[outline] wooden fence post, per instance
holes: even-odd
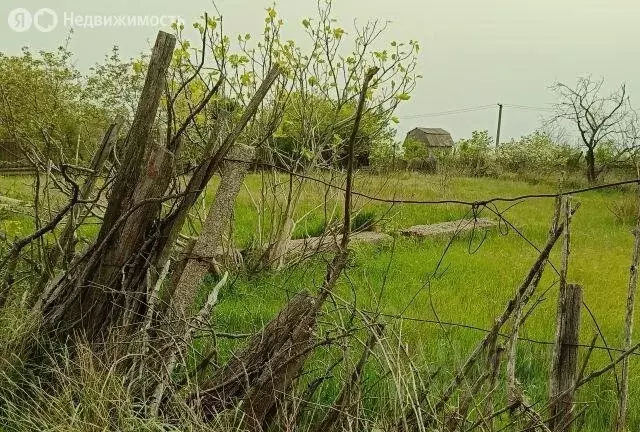
[[[551,367],[550,390],[550,413],[549,428],[553,431],[566,431],[572,419],[576,376],[577,376],[579,334],[583,291],[581,286],[573,284],[568,284],[560,293],[556,326],[556,335]]]

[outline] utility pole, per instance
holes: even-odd
[[[498,122],[496,138],[496,152],[498,149],[500,144],[501,126],[502,120],[503,104],[499,103],[498,104],[499,109]]]

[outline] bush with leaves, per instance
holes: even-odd
[[[425,144],[415,139],[408,138],[404,141],[403,146],[403,155],[409,169],[418,169],[427,158],[429,155],[427,148]]]
[[[35,159],[42,161],[52,160],[57,166],[64,161],[82,165],[91,160],[107,125],[120,115],[127,123],[135,109],[145,71],[143,62],[123,61],[120,57],[118,48],[114,47],[103,63],[96,64],[87,75],[83,75],[75,66],[73,55],[66,46],[71,42],[67,39],[67,44],[54,51],[40,51],[36,54],[24,47],[20,55],[7,55],[0,52],[0,143],[5,143],[5,151],[13,151],[12,155],[1,155],[0,159],[9,159],[24,164]]]
[[[351,101],[339,106],[336,101],[321,95],[295,93],[290,94],[288,103],[284,109],[283,116],[274,141],[274,149],[278,154],[280,160],[290,161],[297,160],[306,167],[315,160],[315,149],[320,151],[321,159],[315,162],[322,167],[344,167],[346,159],[343,143],[349,139],[351,120],[354,116],[356,108],[355,102]],[[379,153],[389,154],[393,151],[395,130],[391,127],[389,116],[380,108],[367,111],[364,115],[358,132],[355,158],[358,166],[370,166],[372,158],[379,157]],[[310,134],[308,128],[310,124],[313,128]]]
[[[536,131],[532,134],[524,136],[517,140],[513,139],[501,145],[497,154],[497,162],[503,171],[520,174],[526,173],[545,174],[562,171],[573,171],[575,167],[575,162],[579,155],[579,151],[565,144],[557,143],[545,132]]]
[[[83,97],[92,102],[93,105],[107,111],[110,118],[120,116],[127,120],[131,118],[136,108],[142,87],[148,59],[144,56],[139,59],[122,60],[119,47],[115,46],[105,57],[103,63],[98,63],[92,67],[83,87]]]
[[[455,164],[460,171],[466,174],[474,176],[486,176],[494,174],[496,170],[491,153],[491,149],[493,145],[493,140],[486,129],[482,131],[473,131],[471,138],[462,138],[455,144],[454,155]]]
[[[99,128],[101,120],[94,110],[80,97],[82,88],[81,75],[71,62],[71,53],[64,47],[60,47],[57,51],[33,53],[25,47],[20,55],[10,56],[0,53],[0,141],[16,153],[11,158],[25,163],[27,159],[26,148],[33,149],[51,159],[57,160],[62,153],[71,158],[78,152],[83,154],[90,153],[91,149],[83,148],[82,144],[95,137],[96,127]]]
[[[380,173],[386,173],[401,169],[405,165],[403,157],[399,150],[401,147],[400,143],[394,141],[378,140],[373,143],[370,149],[369,160],[371,169],[375,172]]]

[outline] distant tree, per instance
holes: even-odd
[[[594,80],[590,77],[580,77],[574,87],[561,83],[556,83],[553,88],[559,100],[555,108],[555,114],[551,121],[566,120],[572,122],[578,130],[582,146],[586,148],[585,157],[587,166],[586,173],[589,183],[597,182],[599,176],[607,166],[596,167],[597,151],[601,145],[606,145],[615,150],[608,155],[607,160],[616,161],[625,156],[628,156],[637,149],[638,133],[638,116],[632,107],[624,84],[617,90],[607,95],[602,95],[603,79]]]
[[[411,138],[407,138],[403,143],[403,148],[404,158],[409,162],[424,161],[428,156],[427,147],[424,142]]]
[[[463,138],[458,141],[455,147],[456,158],[458,162],[464,170],[475,176],[482,176],[487,175],[490,167],[491,155],[490,149],[493,145],[494,141],[486,129],[481,131],[473,131],[471,138]]]
[[[580,153],[576,148],[557,140],[547,131],[535,131],[534,133],[522,136],[518,139],[513,139],[500,146],[497,155],[497,160],[501,167],[510,172],[517,173],[528,172],[540,174],[571,169],[575,169],[580,159]]]
[[[0,141],[11,141],[20,154],[19,159],[25,159],[24,149],[31,148],[54,155],[67,151],[72,152],[78,137],[82,132],[79,119],[83,116],[78,97],[80,86],[80,73],[69,64],[70,53],[63,48],[53,52],[42,52],[35,55],[25,47],[20,55],[8,56],[0,53]]]
[[[493,139],[489,134],[488,130],[484,130],[480,131],[477,130],[472,132],[471,138],[462,138],[455,144],[460,151],[465,152],[488,151],[493,144]]]
[[[289,95],[289,101],[284,110],[282,122],[276,134],[275,149],[281,157],[288,161],[297,160],[305,167],[315,158],[315,151],[319,151],[321,157],[317,164],[321,165],[343,167],[346,159],[343,144],[347,139],[350,132],[351,122],[356,110],[356,105],[352,102],[345,103],[337,109],[335,100],[319,95],[303,95],[297,93]],[[367,166],[372,153],[392,148],[395,131],[391,126],[389,115],[381,109],[373,108],[364,114],[358,134],[356,152],[356,161],[359,166]],[[313,129],[312,133],[304,126],[313,121]],[[312,118],[308,118],[307,110],[313,110],[314,114]]]
[[[95,64],[90,70],[83,86],[83,97],[97,107],[107,111],[110,117],[122,116],[127,121],[131,119],[136,108],[139,96],[141,91],[148,58],[143,56],[139,59],[122,60],[119,47],[114,46],[110,53],[106,55],[103,62]]]
[[[143,71],[135,72],[131,64],[120,61],[116,47],[103,64],[97,64],[86,77],[75,67],[73,55],[64,45],[56,50],[33,52],[24,47],[20,55],[6,55],[0,52],[0,142],[10,142],[19,154],[13,156],[22,162],[39,160],[43,161],[50,160],[57,164],[63,161],[80,164],[91,159],[107,125],[118,115],[129,118],[134,108],[131,101],[137,99]]]

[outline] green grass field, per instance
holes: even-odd
[[[452,242],[448,249],[448,238],[419,241],[396,235],[399,228],[459,219],[468,214],[470,208],[460,205],[390,205],[357,198],[356,208],[375,212],[380,219],[377,229],[395,235],[393,244],[382,246],[361,246],[355,249],[350,265],[342,279],[337,297],[364,310],[377,310],[390,315],[400,314],[418,320],[437,320],[487,328],[512,296],[537,256],[536,250],[512,229],[493,229],[486,235],[465,236]],[[572,247],[568,280],[584,286],[584,299],[611,347],[621,346],[629,269],[633,240],[631,218],[620,218],[620,209],[633,209],[635,200],[632,188],[588,192],[574,197],[581,205],[572,223]],[[302,289],[317,290],[325,273],[323,256],[276,273],[256,275],[233,275],[233,284],[224,288],[214,316],[220,331],[234,333],[254,332],[274,316],[292,294]],[[372,196],[418,200],[455,199],[474,201],[499,196],[505,197],[557,191],[557,186],[496,179],[450,178],[403,173],[388,177],[358,174],[355,190]],[[452,366],[463,362],[472,345],[485,334],[478,331],[386,317],[391,328],[401,332],[415,362],[430,370],[444,366],[442,381],[453,371]],[[544,245],[553,210],[554,199],[530,199],[517,204],[497,204],[497,209],[528,239],[538,246]],[[591,405],[584,419],[585,429],[594,431],[609,428],[615,416],[615,380],[609,372],[582,389],[578,398]],[[534,402],[545,396],[550,346],[523,341],[519,347],[518,376]],[[253,173],[247,180],[236,209],[235,239],[237,244],[246,245],[257,240],[256,225],[265,224],[254,204],[261,189],[262,176]],[[553,272],[548,269],[540,285],[540,292],[550,289],[521,332],[522,337],[543,341],[553,341],[557,288]],[[305,189],[297,216],[310,215],[296,230],[299,237],[325,220],[323,205],[326,190],[322,185],[309,183]],[[640,361],[635,357],[632,361],[629,430],[638,430],[640,421]],[[0,195],[29,201],[32,189],[29,177],[0,177]],[[0,229],[11,235],[27,233],[31,226],[25,215],[5,209],[1,211]],[[581,343],[588,344],[597,330],[593,317],[582,309]],[[589,371],[608,362],[607,352],[597,350],[592,357]],[[242,341],[224,341],[225,356]],[[496,219],[488,210],[484,209],[479,216]],[[557,264],[560,256],[555,250],[552,261]],[[208,194],[209,200],[215,189],[213,184]],[[636,328],[640,321],[636,313]]]

